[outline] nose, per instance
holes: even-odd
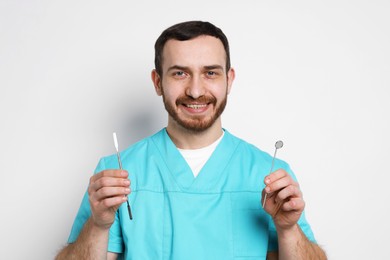
[[[190,81],[188,83],[186,90],[186,95],[191,97],[194,99],[196,99],[204,95],[205,93],[205,89],[204,82],[201,81],[203,80],[197,77],[192,77]]]

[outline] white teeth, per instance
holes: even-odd
[[[198,109],[206,107],[206,104],[200,105],[191,104],[187,104],[186,106],[193,109]]]

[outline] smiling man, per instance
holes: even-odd
[[[175,143],[178,148],[189,149],[196,149],[206,146],[219,138],[222,134],[221,119],[221,115],[227,103],[227,97],[234,79],[234,70],[226,65],[226,54],[221,40],[212,36],[202,35],[193,39],[185,41],[180,41],[171,39],[166,42],[162,52],[163,62],[161,69],[152,70],[152,78],[157,94],[162,95],[165,107],[169,114],[167,130],[168,134],[173,138]]]
[[[123,170],[117,170],[118,163],[115,155],[102,158],[97,167],[96,174],[91,177],[90,184],[74,223],[67,246],[57,255],[58,259],[187,259],[326,259],[324,252],[316,243],[312,231],[304,216],[304,201],[295,177],[287,164],[279,159],[275,163],[276,171],[268,175],[272,157],[223,129],[221,119],[235,75],[234,69],[230,65],[230,57],[228,40],[221,30],[208,22],[192,21],[174,25],[163,32],[155,43],[155,67],[151,76],[157,94],[161,96],[168,114],[168,126],[155,134],[138,142],[121,153]],[[134,219],[130,221],[125,203],[127,198],[132,206]],[[261,203],[266,194],[264,210]]]

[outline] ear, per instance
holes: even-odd
[[[227,74],[227,93],[229,94],[234,80],[235,78],[235,70],[232,68],[230,68]]]
[[[161,82],[161,78],[160,76],[154,68],[151,73],[151,78],[153,82],[155,89],[156,92],[158,96],[161,96],[162,95]]]

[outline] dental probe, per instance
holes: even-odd
[[[277,150],[283,147],[283,142],[279,140],[275,144],[275,150],[274,155],[272,161],[270,172],[269,174],[271,174],[273,170],[274,164],[274,163],[276,156]],[[262,207],[264,208],[267,197],[267,193],[265,193],[263,202]]]
[[[115,131],[113,134],[114,143],[116,150],[117,159],[118,159],[119,168],[122,170],[122,165],[121,161],[120,156],[118,145],[117,137]],[[130,220],[132,220],[133,219],[131,210],[130,205],[128,200],[126,200],[127,204],[127,207],[129,215]]]

